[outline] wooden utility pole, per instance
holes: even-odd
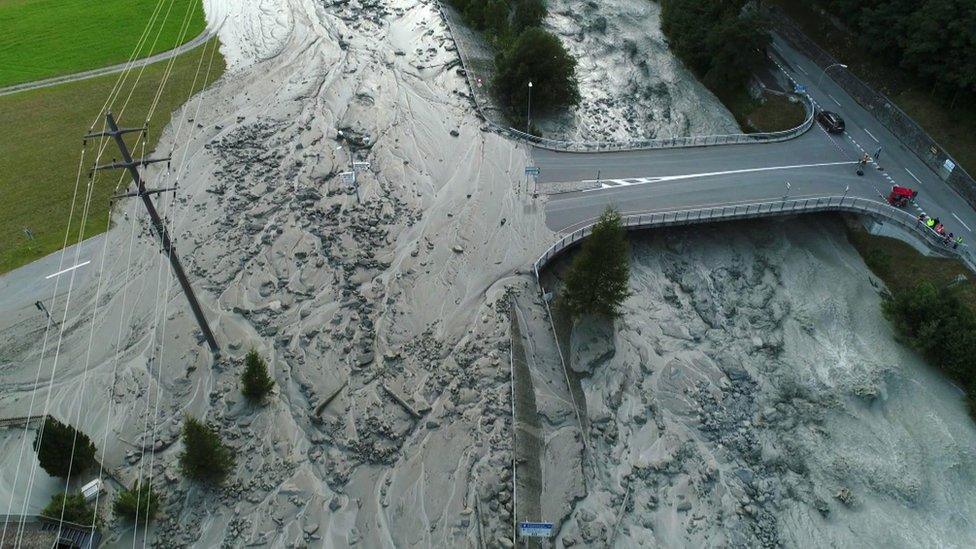
[[[182,288],[197,322],[211,350],[216,357],[220,355],[219,347],[183,269],[168,232],[151,199],[151,195],[175,189],[147,189],[137,168],[156,162],[167,161],[171,158],[133,160],[126,144],[122,137],[124,134],[146,132],[146,127],[119,129],[111,111],[106,116],[108,131],[86,135],[84,139],[107,136],[114,138],[124,161],[96,167],[92,171],[111,169],[127,169],[136,187],[135,191],[113,197],[113,199],[129,197],[140,197],[151,219],[152,226],[162,245],[161,251],[168,256],[173,271]]]

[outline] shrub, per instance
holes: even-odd
[[[86,502],[83,495],[80,493],[69,494],[65,493],[54,494],[49,502],[40,513],[43,516],[54,519],[57,519],[81,525],[91,525],[95,517],[95,512]]]
[[[899,335],[909,344],[920,351],[931,363],[962,383],[968,389],[971,400],[976,385],[976,332],[976,315],[962,301],[952,288],[939,289],[929,282],[924,282],[911,289],[896,291],[891,298],[883,304],[885,314],[892,320]]]
[[[537,27],[541,25],[547,13],[547,8],[545,0],[517,0],[514,13],[511,29],[514,34],[519,35],[526,29],[532,27]]]
[[[34,448],[37,453],[39,464],[49,474],[56,477],[67,478],[74,474],[87,470],[95,464],[96,448],[88,436],[69,425],[64,424],[51,416],[47,416],[42,427],[35,436]]]
[[[187,417],[184,423],[182,437],[184,449],[179,458],[181,469],[184,475],[190,479],[203,482],[222,483],[234,465],[234,458],[229,449],[223,444],[219,434],[195,418]]]
[[[520,34],[511,47],[500,54],[496,62],[497,70],[495,85],[500,97],[513,113],[524,116],[528,108],[529,81],[534,85],[531,91],[532,111],[540,113],[577,104],[580,98],[575,75],[576,61],[567,52],[558,38],[544,29],[530,28]]]
[[[591,236],[583,242],[581,250],[574,259],[566,278],[563,304],[575,318],[586,313],[611,317],[617,316],[620,304],[631,294],[628,288],[629,273],[628,246],[619,214],[608,207],[594,227]]]
[[[113,504],[113,510],[116,516],[135,522],[137,529],[140,522],[144,527],[155,516],[159,505],[159,496],[149,483],[142,485],[136,484],[133,488],[119,492]]]
[[[245,360],[245,367],[241,377],[241,391],[249,400],[256,401],[260,401],[270,392],[274,385],[274,381],[269,376],[266,363],[255,350],[251,349],[247,354]]]

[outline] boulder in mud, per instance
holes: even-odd
[[[613,322],[605,318],[586,316],[576,322],[572,330],[570,346],[570,367],[576,372],[591,375],[595,369],[612,358],[615,353]]]

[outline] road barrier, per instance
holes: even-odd
[[[628,230],[633,230],[785,215],[834,211],[873,216],[894,223],[918,237],[931,248],[941,254],[963,260],[971,270],[976,270],[965,248],[954,249],[945,245],[944,239],[926,226],[910,213],[873,199],[843,196],[823,196],[806,198],[774,200],[762,202],[719,205],[688,209],[655,211],[622,217],[622,225]],[[551,260],[588,237],[597,221],[596,217],[581,223],[581,227],[564,236],[535,261],[534,269],[537,280],[540,272]]]
[[[725,145],[771,143],[789,140],[798,137],[810,129],[814,125],[815,107],[812,99],[805,94],[790,94],[803,102],[807,115],[806,119],[795,128],[777,132],[680,137],[657,139],[645,139],[618,141],[575,141],[548,139],[530,134],[493,120],[487,113],[489,109],[483,104],[488,102],[487,90],[482,86],[476,86],[471,79],[471,68],[472,64],[463,41],[458,39],[459,33],[455,26],[453,8],[447,7],[438,0],[435,4],[451,35],[457,49],[466,80],[473,99],[476,111],[492,130],[511,138],[525,142],[535,147],[560,152],[620,152],[642,150],[697,147]]]
[[[928,133],[886,96],[876,91],[849,71],[834,71],[827,75],[876,118],[930,168],[960,194],[972,207],[976,208],[976,182]],[[777,8],[769,7],[768,12],[776,32],[784,38],[797,50],[810,59],[822,69],[840,64],[833,56],[824,50],[804,33],[792,20]]]

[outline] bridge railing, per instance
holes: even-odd
[[[966,252],[966,248],[953,249],[945,244],[945,239],[926,226],[910,213],[873,199],[844,196],[821,196],[815,197],[764,201],[760,202],[718,205],[687,209],[664,210],[624,216],[621,221],[623,226],[629,230],[761,217],[830,211],[841,211],[878,216],[897,225],[918,237],[928,246],[950,256],[957,256],[973,269],[973,264]],[[537,279],[540,272],[551,260],[589,236],[598,219],[594,218],[578,224],[579,228],[563,236],[535,261],[534,269]]]
[[[791,94],[803,103],[808,116],[798,127],[782,131],[762,133],[694,136],[657,139],[646,139],[615,141],[574,141],[549,139],[529,134],[493,120],[488,111],[491,109],[487,90],[472,81],[471,61],[460,32],[455,28],[456,21],[448,11],[453,12],[453,8],[443,5],[442,1],[438,0],[435,4],[453,39],[464,71],[464,76],[473,99],[476,111],[492,130],[539,148],[562,152],[618,152],[639,150],[696,147],[723,145],[767,143],[786,141],[800,136],[814,126],[815,106],[811,98],[805,94]]]
[[[495,127],[503,133],[537,147],[562,152],[618,152],[655,149],[701,147],[706,146],[769,143],[785,141],[798,137],[811,128],[815,119],[815,107],[811,98],[804,94],[792,95],[803,102],[807,116],[801,124],[791,129],[775,132],[696,136],[616,141],[574,141],[549,139],[536,136],[511,128]]]

